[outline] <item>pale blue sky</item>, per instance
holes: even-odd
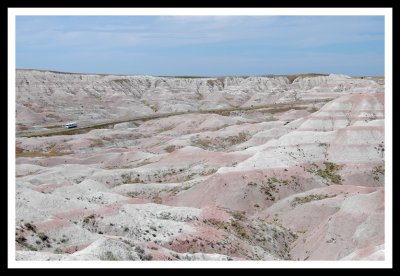
[[[384,75],[384,16],[379,16],[16,16],[16,68],[45,69],[70,72],[158,75],[200,75],[205,76],[282,74],[301,73],[341,73],[351,75]]]

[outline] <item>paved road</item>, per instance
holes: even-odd
[[[79,133],[90,130],[98,128],[106,127],[110,127],[116,124],[127,122],[139,121],[155,119],[162,118],[179,115],[188,114],[197,114],[216,113],[238,111],[246,111],[251,110],[264,109],[268,110],[272,113],[280,112],[291,109],[300,109],[305,108],[304,105],[308,104],[326,102],[333,100],[332,98],[328,99],[308,100],[298,101],[290,103],[286,103],[262,105],[247,107],[202,110],[182,112],[161,113],[135,117],[129,118],[122,118],[118,120],[113,120],[105,121],[100,123],[79,125],[79,127],[70,129],[60,128],[42,131],[27,131],[22,133],[18,133],[16,137],[32,137],[43,136],[66,135]]]

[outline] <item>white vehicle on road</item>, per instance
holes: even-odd
[[[78,126],[77,122],[71,122],[66,124],[65,123],[65,128],[69,129],[70,128],[74,128],[78,127]]]

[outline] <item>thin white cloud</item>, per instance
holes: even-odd
[[[122,73],[123,68],[128,72],[158,74],[223,74],[245,74],[249,72],[255,74],[262,72],[277,73],[289,70],[301,72],[301,68],[311,68],[306,71],[325,72],[332,68],[357,68],[361,73],[366,68],[383,68],[383,18],[363,17],[345,17],[235,16],[165,16],[163,17],[145,17],[101,18],[75,17],[63,18],[45,17],[17,18],[17,63],[22,62],[21,67],[35,67],[35,64],[44,64],[44,60],[57,64],[68,64],[72,68],[78,64],[95,68],[109,67]],[[382,44],[382,51],[377,53],[367,47],[356,48],[361,45],[371,45]],[[36,51],[40,54],[47,51],[46,56],[36,61]],[[341,48],[341,53],[336,51]]]
[[[99,43],[103,43],[105,48],[144,45],[164,47],[169,47],[199,44],[207,44],[238,41],[257,41],[262,44],[284,47],[317,47],[340,43],[349,43],[379,40],[383,40],[383,26],[367,18],[360,17],[356,18],[352,17],[278,17],[208,16],[163,16],[142,24],[137,23],[129,25],[108,24],[100,26],[94,24],[80,25],[46,24],[46,19],[18,24],[17,42],[44,46],[48,44],[53,46],[57,43],[64,45],[95,45],[99,48]]]

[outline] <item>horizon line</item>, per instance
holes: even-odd
[[[125,76],[150,76],[155,77],[188,78],[207,78],[230,77],[270,77],[302,75],[330,76],[330,74],[339,75],[344,75],[352,77],[383,77],[386,75],[351,75],[340,73],[324,73],[308,72],[298,73],[280,74],[276,74],[268,73],[270,74],[250,75],[216,75],[212,76],[208,75],[162,75],[140,74],[127,74],[105,73],[94,73],[72,72],[62,71],[47,69],[23,68],[16,68],[16,70],[34,71],[47,72],[62,74],[90,75],[101,75],[108,76],[106,75]]]

